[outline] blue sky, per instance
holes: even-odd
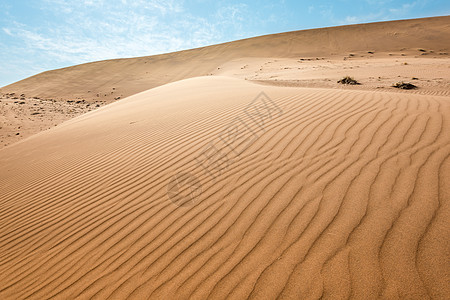
[[[450,0],[403,0],[372,0],[296,1],[282,0],[277,2],[261,0],[257,1],[189,0],[76,0],[1,0],[0,5],[0,87],[43,71],[97,60],[150,55],[197,47],[249,37],[280,32],[338,25],[445,15],[450,14]]]

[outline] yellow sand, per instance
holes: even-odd
[[[395,90],[391,88],[340,88],[333,86],[300,87],[293,73],[282,73],[279,67],[263,70],[260,74],[263,85],[252,82],[239,72],[241,62],[234,55],[240,51],[243,59],[255,53],[247,64],[267,59],[276,60],[284,54],[282,45],[298,35],[298,45],[311,36],[304,49],[291,50],[289,55],[314,51],[314,41],[325,43],[322,57],[331,49],[353,50],[351,31],[371,31],[374,37],[397,32],[401,37],[396,45],[367,40],[360,50],[400,47],[406,37],[423,41],[423,49],[446,52],[448,40],[437,36],[448,29],[448,17],[345,27],[283,34],[173,54],[174,60],[155,58],[161,67],[152,74],[161,85],[164,71],[174,75],[166,80],[175,82],[149,89],[65,122],[0,150],[0,299],[125,299],[217,299],[230,298],[347,299],[448,299],[450,289],[450,98],[444,82],[449,79],[449,72],[434,76],[443,78],[440,84],[429,85],[429,92]],[[131,94],[146,86],[128,60],[112,61],[109,73],[99,68],[98,78],[88,69],[84,85],[76,79],[66,85],[68,93],[76,93],[81,85],[93,88],[115,75]],[[31,78],[13,85],[15,89],[32,89],[35,80],[58,73],[71,78],[78,66]],[[407,30],[408,25],[422,33],[416,23],[445,28],[441,31],[422,31],[437,38],[431,42]],[[221,74],[178,80],[205,71],[208,59],[217,60],[222,69],[208,71]],[[348,45],[323,36],[329,29],[346,36]],[[54,94],[58,82],[49,80],[47,87]],[[388,54],[376,63],[393,64]],[[286,82],[274,83],[269,76],[281,76]],[[36,92],[45,93],[45,87],[35,85]],[[287,57],[286,65],[301,64]],[[184,56],[183,64],[179,66],[176,56]],[[258,50],[259,41],[266,43],[265,49]],[[107,62],[88,64],[91,69]],[[443,71],[448,62],[441,56]],[[183,182],[184,174],[193,180]],[[428,61],[420,65],[425,71]],[[213,55],[213,49],[222,49]]]

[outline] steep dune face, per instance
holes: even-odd
[[[256,298],[372,298],[443,299],[449,296],[450,176],[450,106],[447,97],[323,89],[286,88],[256,85],[240,80],[221,77],[202,77],[173,83],[138,94],[67,122],[0,151],[0,299],[135,298]]]
[[[246,57],[295,58],[306,56],[318,57],[322,56],[346,55],[351,51],[371,51],[382,52],[415,50],[422,48],[445,52],[450,50],[450,40],[444,37],[450,36],[450,16],[432,18],[386,22],[318,29],[284,33],[259,37],[185,51],[161,55],[138,58],[124,59],[96,62],[42,73],[0,89],[2,93],[14,92],[38,97],[71,99],[75,98],[111,100],[118,97],[125,97],[167,83],[198,76],[205,76],[216,70],[224,63],[231,60]]]

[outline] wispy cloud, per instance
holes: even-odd
[[[49,68],[50,65],[68,65],[97,60],[148,55],[174,51],[221,42],[231,33],[237,38],[243,35],[242,26],[243,18],[242,11],[246,5],[219,7],[216,12],[214,25],[204,18],[192,15],[185,11],[182,1],[167,0],[163,1],[123,0],[110,1],[96,0],[73,1],[61,0],[45,0],[39,11],[44,15],[50,16],[47,23],[42,26],[32,26],[15,21],[2,28],[3,32],[13,38],[15,42],[4,46],[4,51],[39,56],[42,69]],[[0,62],[0,67],[4,69],[5,63]]]
[[[338,24],[353,24],[369,22],[378,21],[382,21],[395,19],[407,17],[411,17],[411,12],[414,10],[420,10],[428,4],[429,0],[425,0],[409,2],[405,3],[399,3],[399,1],[389,0],[365,0],[371,6],[371,12],[367,14],[349,15],[342,19],[338,20]]]
[[[237,38],[243,35],[242,24],[245,20],[242,12],[247,6],[243,4],[221,7],[217,10],[214,16],[214,24],[203,18],[194,16],[184,11],[182,1],[167,0],[163,1],[145,1],[141,0],[133,1],[122,0],[118,1],[89,0],[79,1],[55,0],[45,0],[45,5],[41,7],[42,13],[59,16],[44,27],[32,27],[16,22],[7,27],[3,28],[4,32],[20,40],[27,48],[44,51],[50,59],[55,59],[65,62],[78,62],[111,58],[147,55],[195,47],[220,42],[232,32]]]
[[[431,6],[431,0],[365,0],[358,2],[343,0],[332,2],[328,0],[318,0],[313,3],[291,0],[275,1],[263,0],[259,1],[221,0],[42,0],[29,1],[5,0],[0,2],[0,86],[18,80],[24,74],[28,76],[36,72],[97,60],[150,55],[203,46],[253,36],[271,33],[309,28],[401,18],[408,16],[417,17],[417,12]],[[442,0],[433,0],[443,3],[449,3]]]
[[[387,17],[382,13],[384,12],[380,12],[376,13],[371,13],[366,15],[354,16],[348,16],[343,20],[339,21],[339,24],[356,24],[370,22],[375,21],[379,21],[387,19]]]
[[[12,34],[10,29],[6,28],[2,28],[2,29],[7,35],[12,36],[14,35]]]
[[[34,69],[43,70],[98,60],[151,55],[198,47],[246,37],[245,23],[253,21],[246,4],[217,5],[209,18],[193,14],[185,8],[183,0],[80,0],[76,1],[62,0],[42,0],[38,8],[39,15],[46,16],[45,21],[38,24],[31,24],[12,19],[0,28],[10,39],[11,43],[3,43],[1,51],[10,55],[9,60],[19,61],[23,56],[34,57]],[[11,66],[6,66],[6,60],[1,60],[0,67],[4,73]],[[19,69],[23,63],[16,66],[16,73],[24,73]]]
[[[403,15],[406,14],[412,10],[418,3],[418,1],[414,1],[414,2],[402,4],[402,5],[398,7],[390,8],[389,11],[390,13]]]

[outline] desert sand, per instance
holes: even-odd
[[[243,299],[319,299],[448,299],[450,292],[450,68],[449,17],[432,18],[337,27],[278,34],[158,56],[98,62],[43,73],[0,89],[8,130],[13,132],[24,122],[28,136],[19,140],[6,139],[0,154],[0,299],[188,299]],[[419,89],[401,91],[391,86],[400,80],[414,83]],[[40,106],[45,113],[45,127],[29,116]],[[362,85],[339,85],[336,81],[346,75],[355,77]],[[9,93],[27,96],[25,104],[14,103]]]
[[[84,100],[69,100],[43,99],[36,97],[29,97],[6,94],[0,96],[0,149],[4,147],[40,132],[51,128],[63,122],[98,108],[108,103],[100,100],[87,102]]]

